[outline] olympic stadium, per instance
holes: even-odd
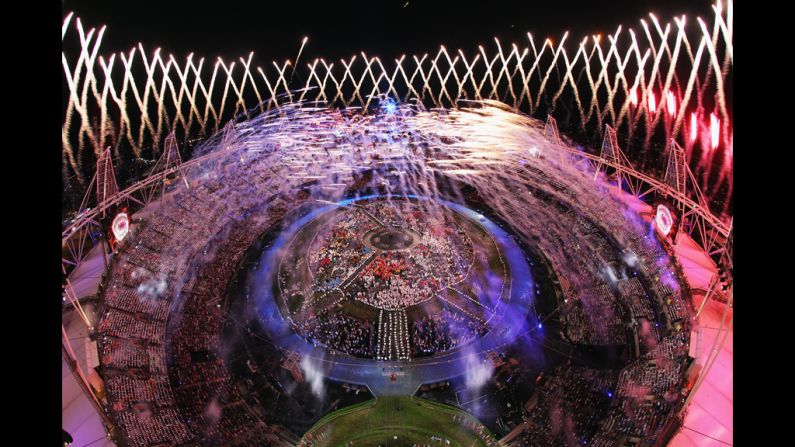
[[[634,26],[583,38],[539,39],[528,33],[526,42],[484,44],[469,52],[439,46],[437,53],[384,59],[362,53],[341,61],[299,60],[309,38],[302,40],[297,59],[258,66],[253,52],[234,61],[166,54],[137,45],[122,53],[103,52],[102,38],[114,30],[83,23],[75,12],[66,14],[62,25],[65,108],[63,128],[64,219],[62,237],[63,427],[74,445],[159,446],[649,446],[732,445],[733,193],[731,98],[733,4],[717,2],[708,19],[647,17]]]

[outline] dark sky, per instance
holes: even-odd
[[[370,55],[389,58],[399,57],[403,53],[434,53],[440,43],[453,50],[461,48],[468,54],[476,50],[478,44],[491,44],[495,35],[504,43],[527,43],[526,32],[531,31],[538,42],[546,37],[560,38],[564,30],[570,30],[572,39],[581,40],[584,35],[614,32],[619,24],[640,28],[639,19],[652,12],[662,21],[670,21],[674,15],[684,14],[708,18],[712,13],[710,0],[674,0],[568,1],[564,0],[518,1],[374,0],[357,2],[334,1],[280,0],[198,2],[179,0],[64,0],[62,4],[63,16],[73,11],[87,27],[107,25],[108,29],[103,40],[103,52],[126,50],[141,41],[147,49],[161,46],[164,52],[178,56],[193,52],[202,57],[239,57],[254,49],[260,58],[276,60],[294,59],[304,35],[310,38],[302,56],[305,61],[321,56],[330,59],[348,58],[355,52],[363,50]]]

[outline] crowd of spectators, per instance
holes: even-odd
[[[311,243],[308,255],[309,265],[314,274],[315,280],[315,289],[319,291],[327,291],[338,287],[342,281],[350,276],[371,253],[372,249],[364,244],[361,239],[364,234],[376,225],[366,214],[356,208],[345,211],[337,216],[320,230]]]
[[[134,377],[126,374],[110,373],[105,379],[105,384],[108,390],[113,393],[117,401],[131,403],[140,401],[149,402],[163,402],[172,399],[171,390],[167,383],[157,380],[153,377],[146,378]]]
[[[104,314],[98,329],[99,332],[109,337],[122,338],[158,343],[164,339],[166,327],[162,321],[153,320],[150,315],[142,313],[129,313],[125,311],[112,308],[108,308]]]
[[[525,404],[521,418],[511,424],[517,428],[503,442],[508,446],[565,445],[584,445],[606,447],[630,443],[634,445],[655,445],[674,411],[680,407],[683,399],[684,373],[688,364],[688,340],[686,334],[678,333],[665,338],[653,349],[620,370],[598,369],[568,365],[559,366],[537,382],[535,393]]]
[[[562,335],[570,342],[581,345],[623,345],[631,338],[632,330],[643,330],[645,338],[652,333],[657,341],[668,331],[685,330],[688,313],[682,290],[678,283],[675,266],[667,254],[648,232],[638,228],[629,228],[622,212],[617,209],[610,213],[614,200],[587,200],[588,194],[568,195],[568,202],[583,200],[584,203],[563,205],[554,192],[537,191],[526,198],[536,212],[536,219],[520,221],[520,232],[543,234],[535,239],[556,272],[564,272],[560,279],[562,295],[559,307]],[[497,203],[503,213],[517,216],[527,213],[513,205]],[[542,173],[529,172],[535,176],[546,176]]]
[[[544,441],[538,444],[532,444],[526,439],[521,445],[581,445],[593,436],[597,429],[601,416],[609,405],[617,378],[617,372],[610,370],[598,370],[567,365],[556,368],[536,390],[536,395],[524,406],[527,412],[526,419],[529,429],[525,431],[526,436]]]
[[[684,373],[688,360],[688,335],[680,332],[664,338],[656,348],[645,354],[621,371],[616,391],[616,397],[603,421],[602,428],[594,438],[592,445],[609,446],[630,438],[653,445],[660,436],[672,412],[681,406]]]
[[[589,291],[582,291],[575,302],[566,308],[566,312],[562,318],[565,323],[565,335],[569,341],[576,344],[601,346],[625,344],[627,335],[626,324],[622,309],[618,305],[608,287],[603,285]]]
[[[325,309],[305,322],[295,324],[300,334],[309,340],[351,355],[391,359],[409,358],[410,351],[423,356],[454,348],[485,332],[481,324],[456,313],[447,311],[421,322],[412,335],[404,310],[430,300],[444,288],[463,281],[474,258],[474,249],[471,241],[449,210],[421,202],[402,200],[373,200],[352,206],[337,214],[312,237],[308,252],[308,262],[314,278],[314,293],[328,294],[330,290],[342,290],[341,299],[354,299],[380,310],[380,317],[377,324]],[[375,252],[364,239],[373,229],[395,227],[412,231],[418,238],[409,248]],[[289,282],[281,284],[291,290]]]
[[[220,179],[166,195],[162,200],[167,206],[150,214],[143,222],[136,221],[130,235],[120,247],[110,275],[100,291],[103,301],[102,317],[97,327],[98,344],[109,412],[122,430],[126,445],[145,447],[156,445],[191,445],[214,440],[230,445],[289,445],[295,437],[282,428],[268,424],[247,405],[229,381],[229,373],[222,360],[215,354],[220,349],[219,332],[224,322],[224,315],[220,305],[223,291],[244,252],[261,231],[285,214],[284,200],[276,200],[257,218],[249,218],[248,212],[254,206],[257,189],[266,188],[267,184],[255,185],[238,177],[222,175]],[[232,173],[233,165],[227,163],[228,173]]]
[[[435,294],[440,289],[459,282],[466,277],[474,256],[471,240],[464,234],[459,233],[454,229],[440,227],[428,222],[429,227],[421,235],[421,239],[414,247],[407,251],[388,252],[366,268],[362,277],[368,288],[377,291],[367,297],[375,307],[390,308],[405,308],[427,299],[429,294]],[[389,303],[386,307],[379,305],[382,300],[379,292],[384,289],[392,289],[393,282],[404,290],[394,290],[392,294],[384,297],[383,301]],[[405,303],[395,302],[394,299],[405,299]]]
[[[425,356],[453,349],[485,334],[488,330],[487,326],[480,321],[466,317],[458,312],[452,312],[445,309],[432,316],[428,316],[417,319],[412,322],[412,348],[414,356]]]
[[[170,342],[170,376],[177,402],[190,427],[204,441],[229,443],[237,445],[280,445],[293,438],[285,429],[268,423],[266,415],[258,414],[254,407],[248,403],[232,380],[226,364],[220,357],[220,347],[219,334],[225,322],[226,316],[221,305],[226,286],[234,273],[241,258],[247,249],[265,228],[281,217],[281,213],[274,213],[269,219],[258,222],[245,221],[234,223],[207,245],[215,251],[203,250],[198,257],[190,262],[189,270],[192,281],[183,285],[180,295],[183,299],[180,318],[172,323]]]
[[[568,194],[569,206],[561,206],[556,199],[566,191],[533,191],[527,197],[535,219],[520,220],[528,211],[496,196],[493,206],[509,217],[516,217],[517,230],[536,242],[558,274],[562,294],[557,298],[561,332],[571,343],[585,345],[625,345],[632,330],[643,333],[652,340],[649,351],[639,357],[629,358],[629,365],[619,370],[596,370],[567,366],[548,372],[529,401],[521,418],[510,422],[517,433],[505,444],[514,446],[565,445],[614,446],[628,443],[654,445],[674,411],[681,406],[681,390],[689,344],[688,310],[683,289],[677,279],[682,277],[675,263],[646,229],[628,226],[619,208],[609,199],[577,202],[588,194]]]
[[[192,443],[193,437],[185,425],[178,410],[166,407],[153,408],[144,404],[138,404],[129,410],[116,413],[116,421],[123,430],[128,441],[127,445],[146,447],[154,445],[177,445],[198,446],[198,444]]]
[[[373,324],[368,320],[362,320],[340,313],[321,312],[314,319],[304,322],[297,327],[298,333],[311,342],[317,342],[332,349],[355,356],[368,357],[373,357],[375,349],[375,336]]]
[[[382,201],[372,201],[345,211],[337,216],[312,239],[308,256],[309,265],[315,279],[314,290],[320,292],[325,292],[342,286],[347,297],[356,299],[379,309],[392,310],[404,309],[430,299],[442,288],[460,281],[465,277],[474,257],[474,250],[471,242],[463,230],[447,212],[437,209],[432,214],[440,214],[432,219],[430,211],[424,211],[407,201],[392,201],[387,205]],[[415,246],[407,250],[387,251],[371,257],[373,250],[364,243],[363,239],[366,233],[379,225],[387,225],[414,230],[420,237]],[[424,218],[421,226],[417,220]]]
[[[633,277],[625,281],[620,281],[617,283],[620,293],[624,299],[624,303],[630,312],[631,316],[636,319],[645,319],[651,322],[655,317],[655,313],[650,302],[647,298],[647,293],[640,282],[637,277]]]

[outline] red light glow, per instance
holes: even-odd
[[[638,100],[637,92],[637,88],[634,88],[630,91],[629,100],[632,106],[637,106]]]
[[[651,113],[656,113],[656,100],[653,92],[649,92],[648,103],[648,108]]]
[[[663,237],[668,235],[673,225],[673,218],[670,211],[666,206],[662,205],[658,205],[655,220],[658,230],[662,233]]]
[[[698,131],[697,116],[695,112],[693,112],[692,114],[691,112],[690,129],[690,139],[691,143],[695,142],[696,138],[697,140]]]
[[[676,115],[676,100],[673,93],[669,91],[666,96],[666,100],[667,108],[669,115],[673,117],[674,116]]]
[[[121,241],[125,238],[129,231],[129,224],[128,215],[123,212],[114,217],[111,227],[114,236],[117,241]]]
[[[711,142],[711,148],[716,149],[719,143],[720,129],[720,123],[713,111],[710,120]]]

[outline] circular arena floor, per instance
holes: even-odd
[[[410,395],[422,384],[459,376],[472,362],[481,363],[485,352],[499,348],[535,326],[536,320],[531,314],[534,284],[526,256],[507,232],[483,215],[464,206],[446,201],[432,203],[423,198],[396,199],[382,196],[367,196],[316,208],[295,219],[261,254],[256,267],[242,272],[241,289],[253,297],[252,302],[268,337],[280,348],[300,353],[303,358],[317,361],[327,375],[341,381],[364,384],[382,393]],[[419,283],[421,278],[443,278],[420,300],[406,299],[404,308],[379,307],[378,293],[388,289],[389,282],[379,281],[370,288],[356,288],[356,278],[366,277],[380,257],[394,260],[394,253],[367,249],[362,242],[360,255],[333,288],[312,290],[321,280],[310,272],[312,248],[325,246],[328,242],[321,233],[338,223],[360,207],[375,208],[386,200],[406,207],[418,220],[408,224],[408,229],[422,235],[414,247],[399,251],[409,260],[413,250],[423,249],[434,228],[425,217],[426,212],[444,212],[448,219],[456,219],[462,236],[455,243],[451,237],[435,238],[439,245],[461,243],[471,247],[471,255],[462,257],[459,271],[454,265],[423,264],[432,271],[404,271],[403,277]],[[347,352],[328,339],[324,344],[310,328],[317,327],[319,315],[328,320],[328,314],[368,322],[373,329],[370,352]],[[437,350],[423,350],[408,340],[408,329],[435,317],[459,334],[453,346],[445,345]],[[359,231],[360,236],[350,235],[350,242],[359,241],[381,225],[375,216],[363,216],[367,223]],[[400,371],[401,380],[390,380],[391,370]],[[392,314],[408,321],[402,324],[389,319]],[[396,347],[403,338],[407,350],[402,352]],[[391,351],[377,349],[381,345],[393,347]]]

